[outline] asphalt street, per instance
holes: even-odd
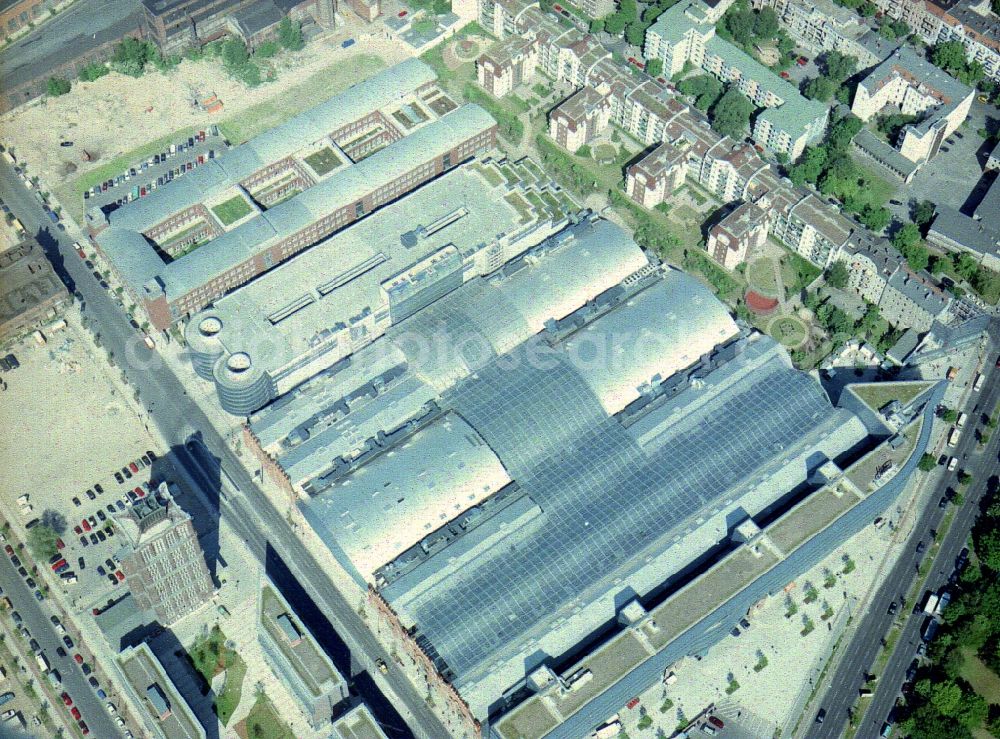
[[[36,77],[60,63],[104,42],[109,31],[121,27],[125,19],[131,19],[129,25],[138,28],[141,4],[138,0],[78,0],[73,5],[14,42],[0,54],[0,80],[7,89],[13,87],[27,79]]]
[[[812,739],[831,739],[842,735],[865,678],[895,617],[888,614],[889,605],[894,599],[898,603],[914,582],[919,566],[925,555],[916,553],[917,542],[930,546],[930,530],[937,528],[947,511],[938,507],[938,502],[949,486],[957,486],[954,474],[945,471],[909,535],[907,547],[871,601],[853,638],[847,645],[837,669],[827,680],[827,692],[819,707],[827,712],[825,722],[805,727],[804,733]],[[946,581],[955,557],[964,544],[976,515],[985,480],[995,469],[997,438],[986,452],[978,452],[973,430],[979,414],[971,414],[972,407],[978,402],[983,410],[997,402],[1000,386],[996,381],[997,371],[992,370],[982,392],[971,394],[968,404],[970,419],[956,449],[946,447],[947,454],[953,454],[960,459],[959,469],[967,469],[975,480],[966,493],[965,499],[939,549],[930,583],[931,588],[941,580]],[[888,714],[913,655],[923,620],[921,616],[914,616],[908,621],[885,675],[879,679],[879,690],[865,718],[865,730],[858,731],[858,737],[875,737]],[[900,612],[907,615],[912,609],[912,602],[900,606]],[[996,355],[991,351],[988,355],[989,368]],[[891,701],[878,697],[891,691]]]
[[[942,540],[927,582],[927,589],[937,592],[947,584],[959,552],[965,545],[970,531],[979,512],[979,504],[986,491],[989,476],[996,473],[997,452],[1000,447],[1000,437],[995,436],[982,452],[970,453],[967,469],[974,478],[965,494],[965,503],[955,515],[951,527]],[[907,609],[900,609],[906,619],[906,624],[859,725],[858,737],[875,736],[884,723],[898,696],[907,671],[921,638],[920,631],[925,618],[925,613],[913,614],[911,604],[907,604]],[[1000,384],[997,380],[998,373],[995,369],[990,376],[991,384],[983,390],[989,395],[978,399],[974,393],[971,403],[980,403],[981,409],[988,411],[1000,400]],[[970,414],[970,420],[965,435],[972,437],[971,422],[981,414]],[[924,597],[922,591],[917,598]]]
[[[222,508],[233,528],[244,533],[248,539],[267,541],[288,565],[346,643],[356,661],[365,667],[383,691],[387,684],[394,706],[411,720],[411,727],[417,735],[436,739],[449,734],[409,681],[395,669],[384,675],[375,667],[375,660],[384,653],[358,613],[330,583],[311,554],[291,530],[282,513],[274,508],[269,498],[262,493],[195,402],[188,398],[183,385],[156,353],[148,349],[111,296],[102,289],[75,253],[70,237],[54,228],[39,204],[6,163],[0,162],[0,195],[30,233],[39,235],[39,240],[64,280],[83,297],[85,317],[98,326],[103,345],[114,354],[116,364],[122,368],[168,445],[181,449],[195,432],[200,432],[203,442],[246,497],[245,512],[233,508],[232,501],[220,496]]]
[[[60,657],[56,650],[64,644],[49,619],[52,614],[43,602],[38,602],[5,553],[0,553],[0,585],[11,601],[13,607],[21,616],[32,638],[36,639],[51,667],[57,669],[62,679],[62,687],[53,689],[56,703],[62,691],[66,691],[80,710],[83,719],[87,724],[93,737],[121,737],[122,733],[112,720],[105,706],[88,683],[80,668],[72,659],[73,650],[67,650],[67,657]],[[25,567],[30,570],[30,561],[26,552],[20,558]],[[75,723],[71,717],[66,714],[64,721]],[[62,705],[52,707],[52,711],[63,710]],[[23,637],[11,635],[10,639],[20,639]],[[44,562],[39,564],[39,568],[46,566]]]

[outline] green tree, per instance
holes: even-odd
[[[739,140],[744,137],[755,108],[748,98],[741,93],[735,86],[730,86],[714,105],[711,109],[711,127],[722,135]]]
[[[623,33],[624,30],[630,21],[618,11],[606,17],[604,21],[605,26],[604,30],[613,36],[616,36]]]
[[[901,227],[892,237],[892,242],[895,247],[906,259],[911,268],[918,270],[926,269],[929,263],[929,252],[922,242],[920,231],[916,224],[908,223]]]
[[[27,543],[28,547],[36,561],[45,561],[51,558],[58,550],[56,546],[56,539],[59,537],[56,531],[46,524],[40,523],[28,530]]]
[[[289,16],[285,16],[280,22],[278,26],[278,42],[285,48],[289,50],[296,51],[302,49],[305,44],[302,33],[300,23],[292,20]]]
[[[47,82],[46,89],[47,94],[51,96],[59,96],[64,95],[70,92],[71,84],[67,79],[59,77],[50,77]]]
[[[838,260],[832,264],[826,273],[825,279],[827,284],[838,289],[842,289],[847,286],[849,279],[849,273],[847,267],[843,261]]]
[[[956,409],[945,407],[941,411],[940,416],[945,423],[951,424],[956,422],[958,417],[958,412]]]
[[[678,85],[678,90],[684,94],[695,97],[695,107],[703,111],[708,111],[719,99],[723,91],[723,86],[714,76],[707,74],[702,74],[682,80]]]
[[[645,27],[640,21],[633,21],[626,26],[625,33],[625,40],[631,45],[642,46],[645,34]]]
[[[959,484],[965,486],[971,484],[973,478],[971,474],[963,470],[958,473],[957,478]]]
[[[821,59],[821,65],[826,76],[838,84],[850,77],[857,71],[858,63],[855,57],[836,51],[830,51],[823,55]]]
[[[150,61],[151,53],[154,48],[150,43],[131,38],[127,38],[116,46],[110,64],[112,69],[128,76],[139,77],[144,73],[146,64]]]
[[[82,68],[79,74],[80,80],[86,82],[93,81],[103,76],[107,75],[110,71],[106,64],[95,62],[86,65]]]
[[[648,74],[654,77],[658,77],[662,75],[663,71],[663,61],[658,58],[647,60],[646,66],[646,70]]]
[[[754,20],[753,32],[758,39],[766,40],[774,38],[777,34],[779,30],[779,20],[775,11],[769,7],[763,7],[757,14]]]
[[[953,73],[964,70],[967,62],[965,48],[959,41],[946,41],[935,45],[931,51],[931,60],[933,64],[946,71]]]
[[[828,77],[821,76],[808,80],[803,87],[803,94],[808,98],[821,101],[828,101],[834,94],[837,88],[837,83]]]
[[[928,226],[934,218],[936,207],[934,203],[928,200],[922,200],[914,206],[913,219],[916,224],[922,228]]]
[[[266,58],[270,58],[276,55],[280,48],[277,42],[269,40],[261,43],[254,52],[254,57]]]
[[[859,220],[870,229],[877,233],[882,231],[889,223],[891,219],[891,213],[884,207],[866,206],[859,215]]]
[[[605,29],[605,23],[604,19],[594,19],[590,21],[589,29],[590,33],[595,34],[602,33]]]
[[[925,472],[929,472],[937,466],[937,462],[933,455],[925,452],[921,457],[918,463],[918,469]]]

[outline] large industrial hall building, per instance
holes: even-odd
[[[109,213],[95,207],[87,213],[88,226],[95,244],[133,300],[144,309],[151,324],[161,331],[276,265],[479,152],[494,147],[497,123],[481,108],[471,104],[458,107],[437,85],[433,69],[413,58],[381,72],[133,202]]]
[[[229,413],[245,419],[245,439],[270,479],[277,480],[304,514],[312,544],[334,559],[367,597],[374,630],[407,670],[463,726],[455,735],[488,735],[504,739],[585,736],[678,658],[707,649],[760,598],[778,591],[890,505],[925,449],[940,388],[931,384],[891,418],[861,404],[835,406],[814,376],[795,370],[785,348],[736,320],[704,284],[646,254],[623,228],[582,209],[529,158],[511,161],[490,150],[493,120],[473,105],[443,115],[470,117],[457,138],[479,142],[460,159],[441,167],[441,149],[416,151],[433,162],[388,201],[296,248],[247,284],[204,294],[184,329],[194,369]],[[430,122],[381,151],[388,153],[436,125]],[[307,198],[322,182],[285,202]],[[213,249],[211,243],[176,262]]]

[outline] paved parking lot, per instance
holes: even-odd
[[[910,184],[900,189],[895,199],[901,201],[901,206],[889,205],[895,216],[908,218],[907,199],[912,198],[918,201],[925,199],[965,211],[972,212],[982,194],[970,199],[982,176],[984,161],[990,147],[985,145],[977,131],[985,126],[987,117],[998,118],[997,110],[975,101],[972,106],[966,123],[947,139],[938,155],[922,168],[914,177]]]
[[[14,526],[22,526],[32,518],[46,516],[65,519],[65,526],[58,532],[67,546],[61,551],[79,582],[58,581],[71,601],[105,599],[108,592],[122,589],[96,571],[120,547],[116,537],[108,535],[109,504],[117,510],[123,495],[149,479],[149,468],[139,471],[119,485],[112,474],[158,446],[135,413],[128,392],[107,362],[106,355],[80,327],[75,309],[69,311],[67,328],[50,333],[44,347],[31,342],[14,349],[22,367],[3,375],[7,385],[0,408],[0,422],[17,433],[3,434],[0,440],[0,459],[22,461],[6,465],[0,498]],[[82,519],[92,517],[85,548],[81,542]],[[27,493],[30,513],[18,505],[15,500]],[[80,534],[75,533],[74,526],[81,526]]]

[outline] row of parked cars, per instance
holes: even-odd
[[[168,169],[154,179],[151,175],[147,178],[145,174],[150,168],[160,165],[192,148],[206,139],[206,131],[202,130],[178,144],[172,144],[162,152],[154,154],[135,166],[116,176],[95,185],[84,192],[84,199],[96,196],[137,179],[144,180],[144,184],[134,184],[115,201],[115,205],[123,205],[147,194],[209,160],[216,158],[216,151],[212,148],[206,153],[195,156]],[[217,134],[217,129],[213,128],[213,134]]]
[[[37,601],[44,601],[44,597],[38,585],[19,558],[11,544],[6,542],[6,537],[0,534],[0,541],[5,542],[4,550],[15,568],[33,594]],[[61,545],[60,549],[65,546],[61,539],[57,539],[57,546]],[[2,589],[0,589],[0,596],[3,595]]]
[[[114,473],[115,480],[119,485],[124,484],[126,480],[130,479],[142,469],[149,467],[156,461],[157,457],[152,450],[147,450],[145,454],[130,462]]]

